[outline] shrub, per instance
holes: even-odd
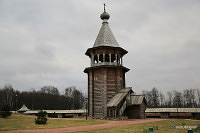
[[[8,105],[4,105],[6,106],[3,106],[0,112],[0,116],[4,118],[6,118],[12,114],[12,112],[10,112],[10,106]]]
[[[36,119],[35,120],[35,124],[46,124],[47,122],[47,116],[46,118],[47,112],[46,111],[42,111],[42,110],[38,112],[38,115]]]

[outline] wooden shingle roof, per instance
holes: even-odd
[[[115,47],[119,47],[119,45],[114,36],[110,28],[109,29],[109,25],[107,21],[108,20],[104,20],[103,22],[100,30],[93,46],[93,47],[106,46]]]
[[[138,105],[142,104],[143,100],[146,100],[145,99],[144,95],[132,95],[131,98],[131,105]],[[145,102],[146,102],[147,101],[145,101]]]
[[[192,113],[200,113],[200,108],[148,108],[144,111],[147,113],[152,113],[167,112],[182,112],[187,113],[185,112]]]
[[[132,91],[132,89],[130,88],[123,88],[125,89],[121,89],[109,102],[105,105],[108,107],[114,107],[118,106],[121,101],[125,98],[130,91]]]
[[[87,111],[85,110],[42,110],[45,111],[48,113],[53,114],[51,113],[65,114],[71,114],[84,113]],[[28,110],[30,111],[26,111],[25,114],[36,114],[41,110]]]

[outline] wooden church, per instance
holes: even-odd
[[[126,50],[120,47],[113,34],[109,27],[108,20],[110,16],[105,10],[105,4],[104,7],[104,12],[99,16],[103,20],[102,25],[95,42],[92,48],[87,49],[86,54],[91,60],[91,66],[85,69],[84,72],[88,74],[88,116],[92,118],[119,118],[124,115],[129,116],[138,116],[134,118],[145,118],[144,114],[145,114],[146,103],[144,97],[140,97],[140,104],[144,104],[144,106],[141,106],[142,108],[134,106],[135,100],[132,89],[131,87],[126,87],[125,80],[125,73],[129,71],[129,69],[123,66],[123,56],[128,53]]]

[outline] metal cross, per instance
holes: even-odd
[[[105,8],[106,4],[104,2],[104,13],[106,11]]]

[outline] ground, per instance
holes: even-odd
[[[169,132],[178,133],[187,132],[187,128],[200,124],[200,121],[193,120],[177,119],[140,119],[121,121],[117,121],[95,120],[86,120],[82,118],[83,119],[70,119],[66,118],[56,119],[48,119],[48,124],[46,125],[41,126],[37,125],[34,124],[34,118],[36,118],[32,116],[16,115],[15,114],[10,117],[12,118],[6,119],[0,118],[0,132],[11,133],[36,133],[49,132],[56,133],[73,132],[86,133],[90,132],[95,133],[112,133],[121,132],[125,133],[134,132],[134,133],[141,132],[149,127],[158,126],[158,130],[155,130],[155,132]],[[175,126],[180,128],[175,129],[171,128]],[[182,125],[187,126],[183,128],[184,127]],[[8,131],[8,130],[12,130],[13,131]]]
[[[77,126],[92,125],[97,124],[101,124],[106,122],[104,121],[91,120],[85,121],[85,119],[64,119],[52,118],[48,118],[47,124],[45,125],[39,125],[35,124],[35,116],[26,115],[18,114],[11,114],[13,115],[9,118],[8,119],[2,118],[0,118],[0,131],[5,130],[19,130],[36,129],[41,129],[58,128],[70,127]]]

